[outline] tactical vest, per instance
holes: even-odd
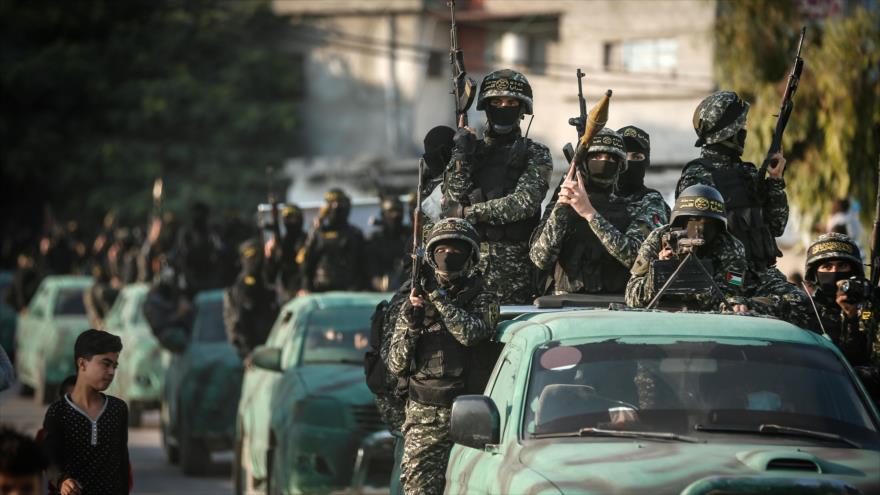
[[[739,167],[724,167],[718,168],[705,166],[706,161],[701,158],[690,163],[699,162],[711,173],[715,187],[725,199],[725,206],[728,222],[727,228],[744,246],[749,264],[762,269],[775,265],[777,257],[782,256],[776,244],[775,239],[763,217],[763,208],[761,202],[756,193],[757,188],[754,183],[754,179]]]
[[[513,193],[522,174],[526,168],[528,149],[531,141],[526,138],[518,138],[505,152],[488,148],[480,141],[476,156],[479,164],[471,175],[477,189],[482,192],[481,197],[473,198],[472,204],[489,200],[498,199]],[[528,241],[531,234],[540,221],[540,212],[536,211],[533,216],[522,220],[501,225],[493,225],[483,222],[478,222],[475,226],[484,241],[495,242],[503,241],[514,242],[523,242]]]
[[[573,231],[566,238],[557,262],[554,278],[556,293],[623,293],[630,276],[630,267],[623,265],[609,253],[586,221],[576,217],[571,227]],[[632,220],[627,208],[628,202],[591,199],[592,204],[601,215],[621,232],[626,232]]]
[[[344,290],[356,288],[360,281],[355,279],[356,274],[360,272],[355,266],[360,260],[353,259],[351,255],[352,243],[356,242],[355,236],[352,227],[347,225],[337,230],[322,230],[316,234],[320,236],[320,256],[317,262],[313,282],[314,291]]]
[[[656,190],[643,185],[638,191],[631,192],[630,194],[620,193],[618,194],[623,194],[626,198],[633,202],[641,201],[644,197],[650,193],[655,193],[662,198],[663,196],[660,192]],[[666,212],[667,220],[671,215],[671,209],[664,199],[663,205]]]
[[[423,404],[449,408],[455,398],[460,395],[481,393],[485,385],[483,378],[494,365],[494,360],[490,361],[491,352],[482,352],[488,341],[470,347],[462,346],[447,329],[442,317],[432,305],[427,307],[424,322],[425,328],[419,338],[415,349],[413,373],[409,376],[409,398]],[[471,279],[468,284],[454,299],[456,305],[460,307],[468,307],[470,303],[485,287],[481,280]]]

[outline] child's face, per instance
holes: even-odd
[[[82,380],[84,384],[99,391],[106,390],[112,382],[118,365],[118,361],[119,353],[112,352],[108,353],[94,355],[91,359],[80,358],[78,361],[78,372],[77,381]]]
[[[0,473],[0,494],[7,495],[38,495],[41,491],[41,476],[38,472],[32,475],[13,475],[5,473]]]

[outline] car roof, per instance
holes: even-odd
[[[306,295],[297,297],[285,304],[283,310],[288,311],[299,311],[309,306],[313,309],[323,309],[340,307],[363,306],[376,306],[381,300],[390,298],[392,294],[388,293],[364,292],[326,292]]]
[[[195,298],[195,303],[202,303],[214,301],[220,301],[222,300],[225,289],[212,289],[214,290],[209,290],[198,292]]]
[[[521,335],[537,344],[549,341],[580,338],[651,337],[706,337],[716,339],[740,339],[788,342],[812,345],[825,345],[819,335],[786,322],[771,318],[713,313],[615,310],[601,310],[595,309],[525,314],[499,328],[503,341],[508,341],[515,336]],[[536,331],[536,326],[541,327],[541,331]]]
[[[92,277],[87,276],[67,275],[53,275],[45,277],[42,283],[44,284],[51,285],[61,288],[82,288],[89,287],[94,283]]]

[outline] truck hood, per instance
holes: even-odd
[[[816,480],[843,481],[866,493],[880,493],[880,452],[860,449],[718,443],[692,444],[651,441],[629,441],[599,442],[568,438],[556,438],[528,442],[520,452],[519,461],[552,482],[564,493],[576,493],[677,494],[693,483],[708,477],[723,476],[756,476],[762,478],[804,478]]]
[[[305,386],[306,395],[332,397],[346,404],[357,404],[372,403],[373,398],[366,385],[362,366],[347,364],[307,364],[296,368],[301,382]]]

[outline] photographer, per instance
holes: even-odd
[[[655,268],[657,260],[684,259],[691,250],[698,262],[703,264],[712,279],[705,281],[709,288],[695,287],[686,306],[693,310],[717,310],[725,301],[736,313],[749,311],[745,298],[741,297],[744,287],[744,275],[746,271],[746,256],[741,242],[728,232],[723,199],[716,189],[703,185],[694,185],[684,190],[677,199],[671,217],[670,224],[656,229],[649,235],[641,247],[626,288],[626,301],[629,306],[644,307],[651,301],[663,285],[655,282]],[[710,282],[716,285],[722,295],[712,288]]]
[[[830,233],[822,235],[808,247],[804,279],[813,289],[814,310],[807,312],[809,319],[801,325],[816,332],[824,331],[838,347],[853,367],[864,366],[871,364],[872,342],[877,336],[877,323],[865,306],[870,295],[869,282],[865,279],[860,250],[853,240],[843,234]]]

